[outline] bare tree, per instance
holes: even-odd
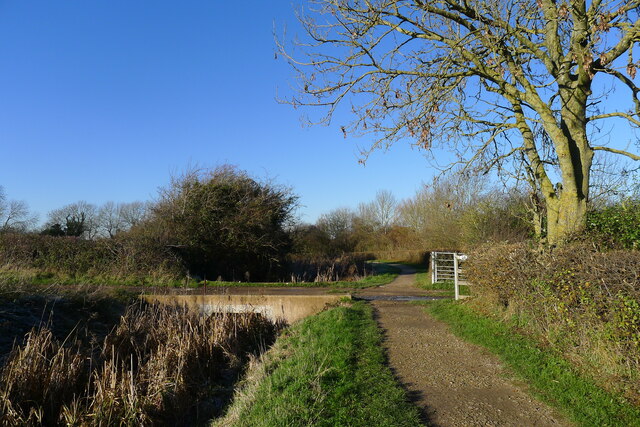
[[[118,204],[119,212],[119,216],[122,223],[122,227],[125,229],[129,229],[137,225],[145,219],[149,213],[150,207],[150,202],[135,201],[133,202]]]
[[[634,165],[627,162],[623,162],[621,156],[608,155],[595,158],[592,168],[590,199],[591,206],[596,207],[602,207],[625,199],[633,196],[635,188],[638,184],[637,174],[640,169],[640,165]]]
[[[388,232],[396,218],[398,203],[393,193],[387,190],[379,190],[376,194],[375,198],[372,202],[360,204],[358,210],[360,219],[367,224],[371,225],[374,230],[381,231],[384,233]]]
[[[146,202],[137,201],[126,203],[116,203],[109,201],[100,207],[97,212],[97,234],[101,236],[113,238],[118,232],[126,231],[139,224],[148,215],[150,203]]]
[[[98,234],[111,238],[124,229],[124,223],[121,217],[120,209],[120,205],[110,201],[104,204],[98,209],[97,216],[97,220]]]
[[[531,233],[531,215],[525,204],[527,193],[513,187],[508,193],[502,188],[490,186],[486,176],[466,176],[459,174],[445,174],[417,191],[415,196],[401,203],[398,209],[398,222],[411,229],[424,246],[431,249],[460,249],[489,240],[499,241],[504,240],[514,241],[523,239]]]
[[[602,120],[615,120],[633,127],[640,126],[640,89],[634,82],[639,63],[634,62],[634,47],[640,40],[639,0],[574,0],[569,2],[549,0],[309,0],[309,10],[298,15],[308,37],[292,48],[277,40],[279,51],[299,73],[301,95],[288,100],[295,106],[308,105],[324,107],[326,115],[317,121],[328,123],[339,104],[349,102],[355,119],[341,130],[346,134],[375,134],[371,150],[410,137],[416,145],[430,151],[439,148],[450,149],[468,169],[483,172],[493,169],[525,176],[544,200],[548,243],[556,244],[585,226],[592,163],[595,152],[610,152],[640,161],[640,156],[628,148],[617,148],[595,138]],[[628,94],[628,105],[601,102],[614,88]]]
[[[93,239],[98,236],[99,230],[98,210],[96,206],[85,201],[79,201],[74,203],[63,206],[64,207],[48,212],[47,228],[57,224],[63,226],[66,224],[74,224],[74,229],[78,228],[81,224],[82,231],[81,236],[87,239]]]
[[[353,230],[353,223],[355,216],[354,212],[347,208],[338,208],[320,216],[316,224],[318,228],[327,233],[328,236],[332,239],[338,239]]]
[[[34,226],[38,218],[30,213],[27,203],[23,201],[13,200],[7,200],[6,195],[2,186],[0,186],[0,232],[15,231],[23,232]]]

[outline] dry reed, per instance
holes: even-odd
[[[346,281],[357,281],[372,274],[372,268],[367,262],[371,257],[364,255],[352,255],[346,254],[336,258],[318,256],[314,257],[291,256],[289,262],[289,268],[291,272],[291,282],[323,282]]]
[[[27,335],[23,346],[15,348],[0,373],[0,425],[172,425],[202,417],[202,404],[215,389],[235,379],[250,355],[259,353],[274,341],[278,326],[256,313],[201,315],[183,308],[136,303],[128,308],[120,322],[105,339],[102,348],[93,350],[76,345],[71,337],[64,343],[57,342],[47,328],[34,330]],[[207,417],[223,408],[208,408],[203,416]]]

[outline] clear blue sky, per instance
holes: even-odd
[[[389,189],[399,198],[410,197],[422,182],[429,182],[433,174],[421,153],[401,144],[386,153],[376,153],[364,167],[357,162],[359,149],[369,143],[363,139],[343,138],[338,120],[330,127],[301,128],[300,112],[276,102],[276,93],[286,91],[293,75],[286,62],[274,59],[273,26],[287,26],[291,36],[298,31],[291,1],[133,1],[129,0],[63,1],[0,1],[0,182],[10,198],[24,200],[44,219],[48,211],[81,199],[97,204],[109,201],[149,200],[156,196],[157,188],[167,183],[171,173],[184,169],[190,163],[209,167],[229,162],[257,176],[269,176],[292,187],[301,196],[303,220],[314,221],[322,212],[372,199],[378,189]]]

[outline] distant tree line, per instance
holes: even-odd
[[[372,201],[362,203],[355,208],[337,208],[322,214],[313,225],[294,220],[299,198],[291,189],[271,181],[257,179],[236,168],[227,165],[212,169],[193,169],[173,178],[153,202],[108,203],[98,206],[82,200],[51,211],[43,228],[37,229],[37,217],[31,214],[25,202],[9,200],[0,186],[0,262],[6,265],[19,264],[40,269],[61,269],[72,276],[97,274],[110,277],[185,277],[249,281],[285,279],[294,262],[300,265],[301,257],[329,259],[353,253],[402,255],[402,251],[467,250],[487,242],[519,242],[535,237],[537,195],[527,190],[499,187],[483,177],[456,174],[444,175],[419,189],[413,197],[399,201],[389,190],[378,191]],[[638,188],[637,183],[622,192],[600,191],[605,196],[592,205],[588,225],[589,232],[614,245],[632,248],[639,247]],[[44,238],[64,239],[53,242]]]
[[[113,238],[118,233],[127,231],[139,224],[147,217],[152,206],[150,202],[135,201],[128,203],[117,203],[110,201],[100,207],[82,200],[49,212],[47,221],[41,234],[56,236],[65,236],[82,237],[88,239],[93,239],[103,237]]]
[[[445,174],[422,186],[413,197],[398,201],[390,191],[378,191],[374,199],[353,209],[345,207],[334,209],[321,215],[314,224],[297,224],[292,230],[295,251],[302,254],[331,256],[353,252],[390,252],[406,250],[468,250],[487,242],[519,242],[534,238],[544,226],[538,214],[540,206],[539,195],[525,187],[506,187],[492,182],[485,176]],[[616,182],[604,179],[602,185],[593,191],[600,195],[590,204],[588,229],[590,233],[605,237],[609,242],[617,242],[626,247],[637,247],[639,240],[638,204],[640,200],[639,181],[632,176],[629,180]]]
[[[35,229],[36,219],[30,216],[26,203],[10,201],[1,193],[0,216],[5,224],[0,230],[11,237],[0,237],[0,263],[45,269],[61,269],[64,274],[118,276],[136,274],[141,277],[152,273],[154,262],[160,272],[211,280],[277,280],[286,268],[286,256],[291,250],[290,230],[298,198],[291,189],[266,180],[260,180],[234,167],[226,165],[213,169],[194,169],[172,179],[169,185],[161,189],[157,201],[123,203],[107,202],[100,207],[82,200],[49,212],[47,222],[41,230]],[[141,270],[136,272],[137,259],[143,259]],[[50,238],[62,239],[56,242]]]

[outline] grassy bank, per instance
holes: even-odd
[[[407,400],[404,392],[395,381],[391,372],[385,364],[385,359],[381,345],[381,334],[372,316],[372,308],[364,303],[357,303],[350,307],[338,307],[309,318],[294,327],[284,336],[280,337],[262,361],[251,369],[244,388],[239,392],[226,417],[216,422],[216,426],[303,426],[310,425],[329,426],[340,425],[363,426],[380,425],[411,426],[420,425],[418,412]]]
[[[467,340],[487,348],[498,356],[520,377],[530,384],[533,392],[544,401],[560,409],[571,419],[580,425],[589,426],[640,426],[640,409],[630,404],[619,395],[609,393],[600,388],[591,380],[580,375],[570,363],[560,355],[548,349],[542,348],[531,339],[520,334],[513,328],[505,324],[478,314],[464,304],[441,301],[426,304],[427,310],[436,317],[450,325],[454,333]]]

